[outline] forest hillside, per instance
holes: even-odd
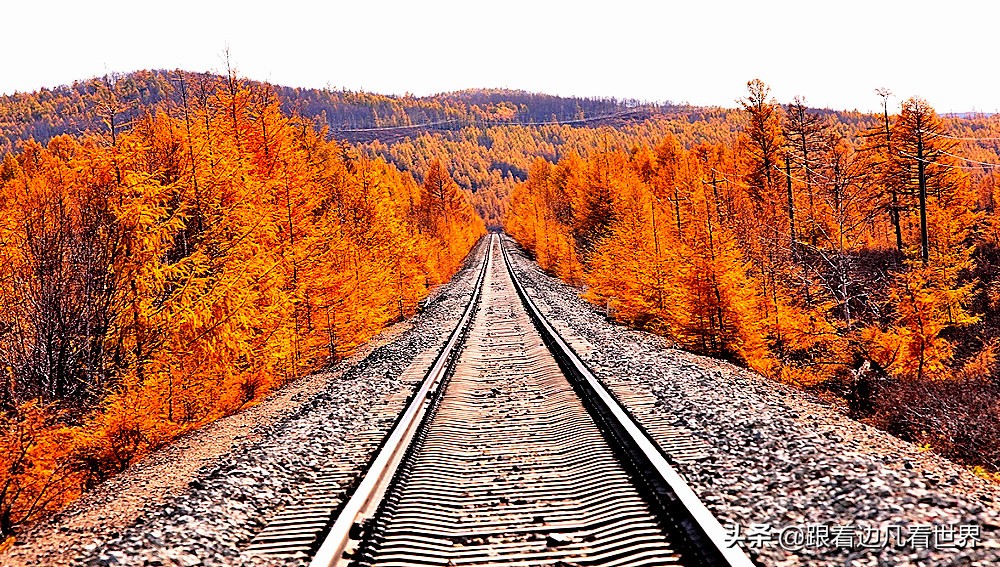
[[[631,100],[556,96],[503,89],[473,89],[430,96],[386,95],[343,90],[282,87],[244,80],[247,86],[272,92],[282,113],[310,123],[328,139],[355,144],[371,157],[380,157],[421,181],[430,162],[442,162],[460,186],[473,193],[474,205],[490,226],[499,227],[503,204],[514,184],[524,180],[534,158],[540,156],[554,162],[570,152],[584,154],[601,144],[623,145],[629,141],[654,143],[669,131],[685,143],[729,140],[738,122],[734,110]],[[0,153],[21,148],[27,139],[43,144],[61,134],[77,135],[126,128],[152,109],[164,109],[201,104],[212,95],[223,76],[182,71],[151,70],[83,80],[70,85],[0,97]],[[866,117],[857,112],[817,111],[852,130]]]
[[[942,117],[922,98],[907,98],[896,112],[886,101],[884,113],[847,121],[809,108],[800,98],[784,105],[771,98],[767,84],[752,80],[739,109],[726,117],[731,128],[712,140],[670,131],[653,140],[635,137],[608,143],[601,135],[587,152],[534,160],[525,181],[514,186],[503,219],[504,227],[549,271],[585,290],[585,296],[616,321],[667,336],[687,350],[730,360],[774,378],[819,393],[855,417],[991,475],[1000,470],[1000,371],[996,359],[1000,342],[1000,210],[996,171],[1000,166],[1000,118],[993,116]]]
[[[277,90],[230,75],[193,85],[179,84],[179,98],[165,104],[134,106],[122,92],[122,82],[98,81],[88,96],[100,119],[78,132],[18,142],[0,161],[0,535],[10,535],[18,526],[57,510],[82,492],[183,433],[258,401],[284,383],[337,361],[392,322],[412,315],[431,287],[449,280],[485,228],[466,196],[439,162],[422,169],[422,182],[384,160],[347,143],[330,139],[309,120],[284,111]],[[80,116],[57,106],[38,111],[43,122],[54,112],[72,124]],[[7,116],[22,116],[24,109],[4,107]]]

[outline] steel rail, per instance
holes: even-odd
[[[636,566],[677,565],[682,558],[649,499],[600,428],[542,340],[516,292],[505,267],[501,265],[496,250],[474,320],[441,389],[381,505],[365,531],[367,536],[356,553],[357,567],[411,567],[415,565],[583,565]]]
[[[330,567],[349,564],[350,558],[345,557],[352,539],[357,539],[359,528],[375,511],[401,462],[414,435],[424,418],[430,401],[447,371],[448,363],[469,323],[480,297],[487,270],[490,265],[495,235],[491,234],[473,293],[458,323],[414,396],[350,498],[344,505],[326,537],[311,561],[311,567]]]
[[[663,522],[672,527],[682,541],[682,553],[688,561],[696,565],[717,566],[750,567],[754,565],[741,548],[727,544],[723,527],[684,480],[669,463],[660,448],[632,416],[600,381],[548,321],[529,296],[517,276],[504,244],[505,238],[501,238],[501,254],[516,291],[546,345],[587,406],[596,422],[603,425],[602,430],[610,437],[611,445],[619,449],[627,457],[626,461],[646,486]]]

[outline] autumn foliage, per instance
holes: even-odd
[[[998,154],[968,141],[990,135],[969,136],[918,98],[906,100],[896,116],[878,115],[849,125],[807,108],[800,99],[786,106],[771,100],[765,83],[750,82],[735,135],[705,141],[686,128],[663,134],[657,142],[613,142],[599,132],[585,156],[572,151],[554,163],[538,159],[531,167],[527,181],[515,187],[507,203],[503,226],[550,272],[585,289],[584,296],[617,321],[668,336],[685,349],[732,360],[773,377],[832,396],[854,414],[921,443],[931,443],[954,458],[997,469],[996,452],[959,438],[976,436],[961,425],[969,395],[929,404],[933,395],[974,391],[995,398],[997,327],[990,322],[997,309],[996,238],[996,186],[992,169]],[[987,422],[999,421],[996,402],[986,404]],[[979,119],[981,127],[995,131],[995,120]],[[941,407],[940,413],[921,412],[916,407]],[[962,384],[954,387],[925,386],[934,383]]]
[[[423,98],[275,87],[226,77],[154,70],[0,99],[0,262],[0,536],[53,510],[178,435],[259,400],[278,386],[346,355],[388,323],[412,315],[430,287],[450,277],[485,226],[505,227],[548,271],[585,290],[585,297],[617,321],[666,335],[684,348],[733,361],[826,396],[856,416],[962,461],[1000,470],[997,353],[1000,335],[1000,187],[994,173],[1000,160],[1000,116],[939,116],[919,97],[876,115],[811,109],[801,99],[778,105],[761,81],[751,81],[740,108],[730,109],[552,97],[516,91],[466,91]]]
[[[422,185],[390,164],[329,139],[309,122],[283,113],[272,88],[244,83],[232,74],[219,81],[177,82],[181,102],[134,116],[127,128],[122,126],[120,89],[110,80],[98,91],[104,133],[76,138],[59,135],[45,146],[27,141],[20,152],[6,154],[0,167],[0,475],[0,536],[65,504],[86,487],[124,469],[146,453],[186,431],[251,404],[284,383],[345,356],[388,323],[412,315],[430,287],[449,279],[485,228],[442,164],[434,163]]]

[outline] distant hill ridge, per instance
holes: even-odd
[[[286,112],[298,114],[328,127],[332,136],[350,141],[369,141],[376,137],[413,136],[425,131],[458,129],[472,125],[486,126],[507,124],[564,123],[581,122],[624,116],[640,119],[677,108],[672,105],[603,98],[564,97],[506,89],[470,89],[427,96],[385,95],[357,91],[300,88],[268,85],[280,98]],[[185,84],[190,98],[210,91],[226,77],[212,74],[182,71],[150,70],[78,81],[70,85],[0,96],[0,152],[15,149],[31,138],[43,144],[56,135],[101,131],[106,128],[100,114],[102,92],[112,87],[124,108],[121,117],[123,125],[147,109],[181,105],[181,83]],[[247,85],[258,87],[265,83],[241,79]]]

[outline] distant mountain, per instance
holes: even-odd
[[[996,113],[986,112],[971,111],[969,112],[945,113],[940,114],[943,117],[950,118],[973,119],[989,117],[994,115]]]
[[[422,97],[387,95],[342,90],[310,89],[268,85],[279,97],[286,112],[299,114],[329,128],[330,136],[354,142],[366,142],[377,138],[387,142],[432,131],[457,130],[472,125],[488,126],[507,124],[583,123],[607,119],[640,120],[671,109],[670,105],[644,103],[636,100],[564,97],[504,89],[473,89]],[[106,131],[107,92],[114,92],[118,124],[126,125],[139,114],[155,108],[179,108],[186,96],[190,102],[211,91],[226,78],[217,75],[179,71],[151,70],[79,81],[69,85],[27,93],[0,96],[0,152],[15,149],[25,140],[32,139],[45,143],[56,135]],[[245,80],[251,87],[262,87],[263,83]]]

